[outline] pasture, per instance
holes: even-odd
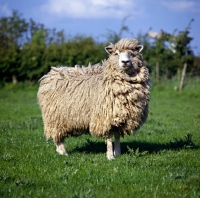
[[[69,137],[65,142],[69,153],[69,157],[57,155],[52,139],[47,144],[43,132],[43,127],[41,115],[36,98],[37,86],[28,86],[22,84],[17,86],[9,85],[0,88],[0,190],[0,197],[21,197],[67,197],[71,198],[140,197],[150,198],[155,197],[168,197],[173,198],[196,197],[200,197],[200,80],[196,78],[194,79],[188,79],[182,93],[177,92],[174,88],[177,84],[173,81],[169,81],[152,86],[151,94],[150,109],[147,123],[138,131],[135,136],[126,136],[121,139],[122,152],[122,156],[110,161],[106,160],[106,146],[103,138],[97,139],[88,135],[84,135],[77,137]]]

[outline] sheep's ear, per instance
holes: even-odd
[[[110,45],[106,47],[105,46],[105,51],[109,54],[111,54],[113,51],[113,46],[114,46],[111,42]]]
[[[109,54],[111,54],[113,52],[113,48],[109,46],[107,47],[105,47],[105,51]]]
[[[141,52],[143,50],[143,46],[141,45],[137,45],[135,49],[137,50],[135,51]]]

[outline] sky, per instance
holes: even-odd
[[[123,37],[137,37],[138,33],[146,34],[149,30],[153,32],[159,32],[161,29],[166,32],[172,34],[178,34],[178,31],[184,31],[193,17],[194,21],[191,25],[190,34],[193,39],[191,46],[196,55],[200,55],[200,0],[0,0],[0,17],[6,17],[11,16],[13,10],[17,10],[22,16],[24,18],[28,20],[32,18],[35,22],[44,24],[46,28],[50,28],[51,29],[56,28],[57,31],[64,30],[65,34],[73,36],[78,35],[91,36],[98,41],[105,39],[105,35],[113,31],[117,33],[121,28],[123,19],[126,19],[123,24],[129,27],[129,32],[124,32]]]

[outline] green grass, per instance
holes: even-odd
[[[28,87],[22,86],[13,87],[8,85],[4,88],[0,88],[0,157],[0,197],[49,197],[70,197],[74,198],[107,197],[171,197],[200,197],[200,103],[200,88],[199,79],[189,80],[181,94],[174,90],[175,82],[166,82],[153,86],[151,93],[150,111],[147,123],[139,130],[135,136],[127,136],[121,140],[122,148],[122,156],[112,161],[108,161],[105,154],[106,146],[103,139],[96,139],[87,135],[76,137],[71,137],[66,140],[67,149],[69,153],[68,157],[58,155],[55,150],[55,147],[51,139],[47,144],[43,132],[43,126],[40,111],[36,99],[37,88],[29,86]]]

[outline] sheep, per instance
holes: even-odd
[[[56,150],[59,154],[68,155],[64,143],[65,138],[68,136],[80,135],[87,132],[96,137],[102,137],[106,138],[107,148],[106,156],[110,160],[114,159],[114,156],[121,156],[120,139],[121,136],[133,134],[147,120],[148,112],[148,106],[150,98],[150,81],[148,69],[144,66],[142,56],[140,53],[144,46],[138,45],[138,40],[131,38],[123,38],[115,44],[110,43],[105,49],[109,56],[107,60],[102,61],[102,64],[89,65],[88,67],[81,66],[71,67],[52,67],[49,73],[41,78],[37,96],[39,105],[41,109],[44,126],[44,133],[47,139],[52,138],[56,146]],[[113,152],[112,139],[113,135],[115,139]]]

